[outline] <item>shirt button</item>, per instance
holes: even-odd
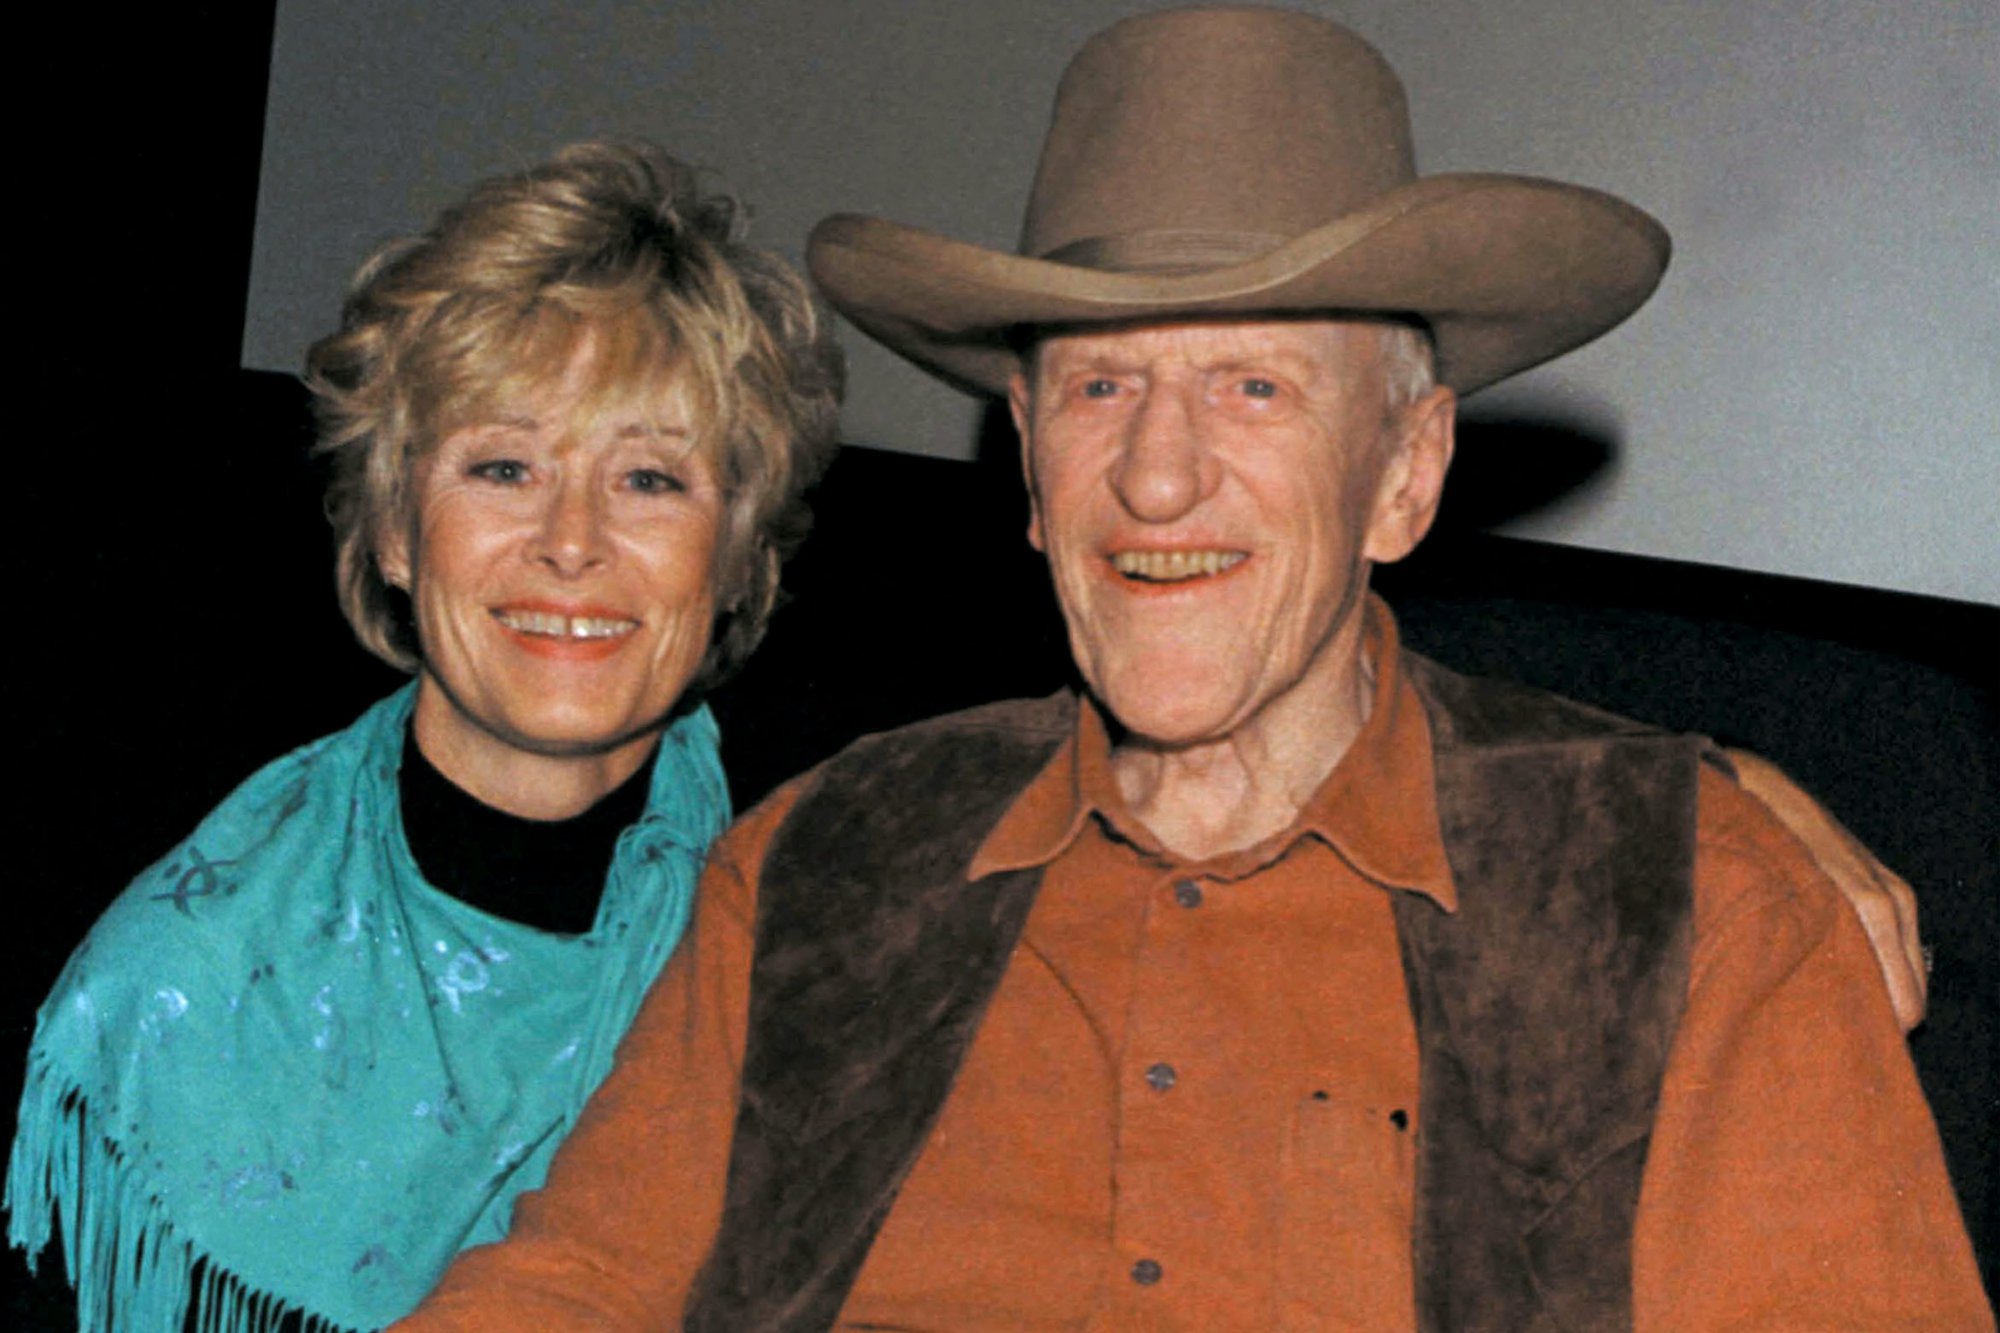
[[[1199,885],[1191,880],[1181,880],[1174,885],[1174,897],[1177,904],[1184,908],[1190,909],[1200,906],[1203,900],[1203,893]]]
[[[1162,1267],[1157,1261],[1150,1259],[1141,1259],[1134,1263],[1131,1270],[1132,1281],[1143,1286],[1150,1286],[1158,1283],[1163,1275]]]
[[[1148,1067],[1144,1076],[1146,1082],[1154,1091],[1163,1092],[1172,1088],[1177,1083],[1177,1072],[1169,1063],[1159,1062]]]

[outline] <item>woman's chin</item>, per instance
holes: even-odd
[[[464,756],[482,764],[508,763],[516,759],[585,759],[611,753],[655,735],[666,722],[674,702],[547,692],[468,692],[462,696],[442,688],[435,678],[427,678],[417,703],[416,734],[435,763],[440,751]]]
[[[525,754],[554,759],[584,759],[607,754],[656,736],[667,718],[664,711],[655,716],[627,713],[614,718],[562,715],[521,718],[502,728],[492,729],[497,740]]]

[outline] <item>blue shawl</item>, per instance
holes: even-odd
[[[704,707],[675,722],[662,738],[645,815],[621,835],[593,930],[563,937],[490,916],[427,885],[409,855],[396,779],[415,687],[377,704],[347,730],[302,748],[258,772],[112,904],[75,953],[38,1016],[6,1187],[10,1241],[36,1255],[58,1229],[84,1330],[180,1333],[192,1301],[201,1333],[259,1333],[296,1310],[308,1329],[375,1329],[410,1311],[460,1249],[503,1236],[515,1196],[542,1183],[549,1158],[610,1066],[616,1044],[686,926],[703,855],[730,817],[714,722]]]

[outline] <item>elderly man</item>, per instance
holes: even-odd
[[[522,1202],[512,1242],[461,1260],[412,1328],[674,1325],[695,1329],[1960,1329],[1992,1326],[1926,1111],[1863,934],[1812,860],[1706,747],[1535,693],[1457,677],[1403,650],[1367,575],[1423,538],[1451,458],[1456,397],[1596,337],[1643,302],[1665,265],[1667,237],[1647,215],[1599,192],[1503,176],[1414,177],[1401,89],[1376,52],[1338,26],[1276,10],[1214,10],[1129,19],[1092,40],[1064,78],[1017,257],[869,219],[832,218],[815,233],[810,261],[833,301],[874,337],[950,379],[1007,394],[1022,439],[1035,545],[1046,553],[1090,698],[998,705],[865,741],[768,801],[720,845],[693,930],[541,1195]]]

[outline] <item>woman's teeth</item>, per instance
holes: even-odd
[[[1217,550],[1119,551],[1110,558],[1114,568],[1124,577],[1153,582],[1170,582],[1215,575],[1236,565],[1248,557],[1246,552]]]
[[[500,609],[491,613],[503,626],[517,632],[542,636],[581,639],[600,639],[614,637],[637,629],[638,622],[630,619],[564,615],[535,611]]]

